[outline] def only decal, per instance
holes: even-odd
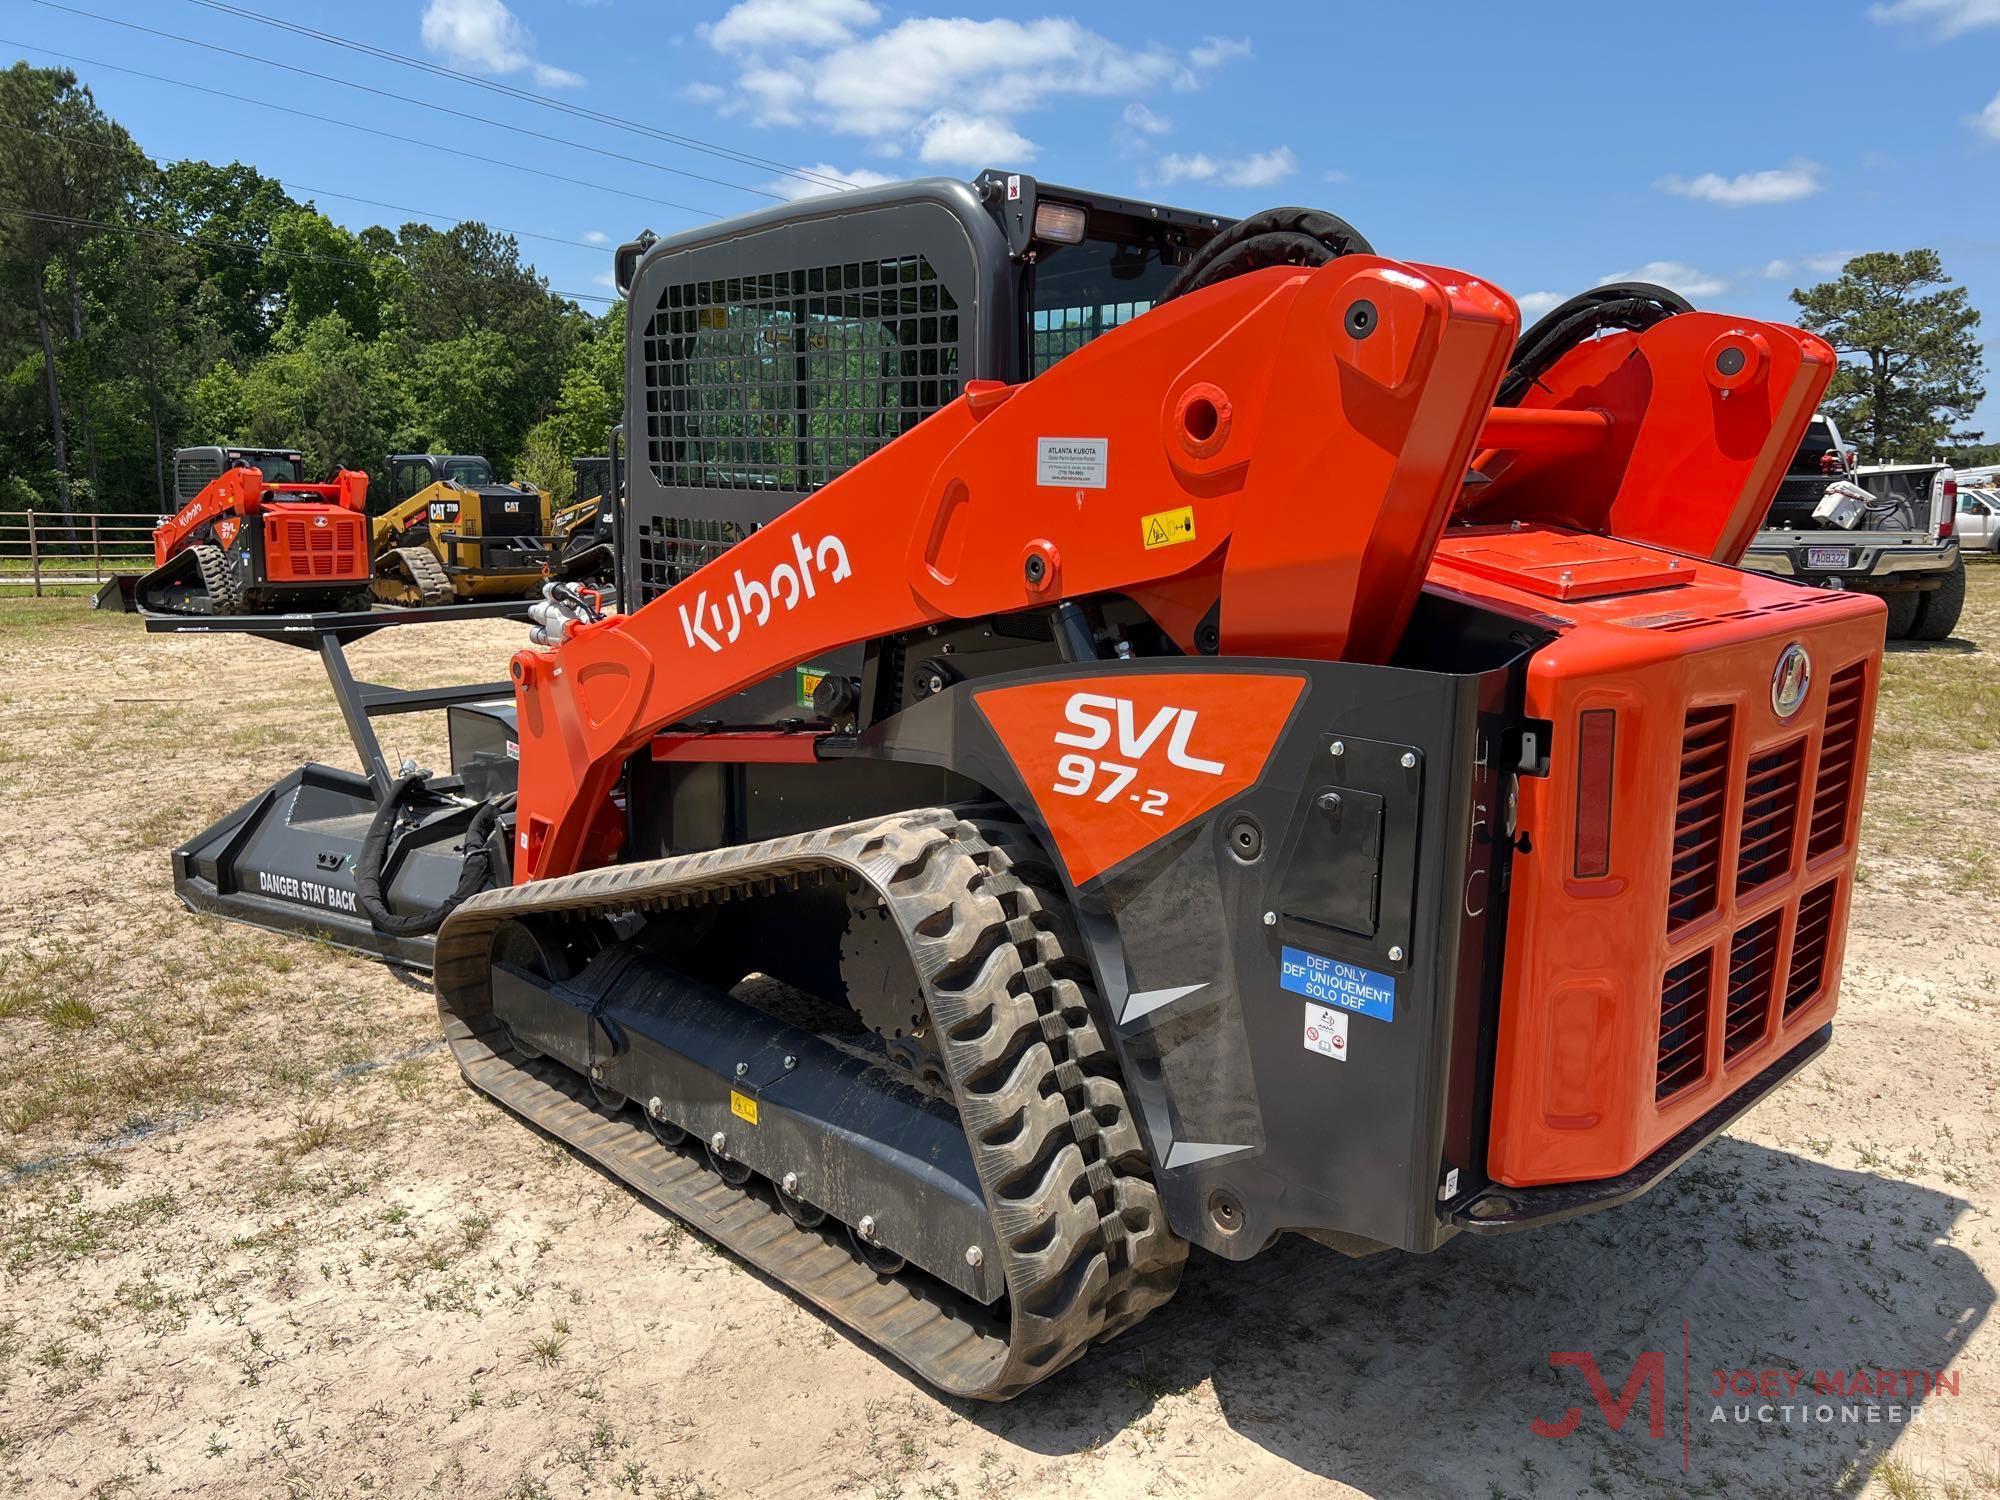
[[[1397,981],[1393,976],[1288,945],[1280,945],[1280,986],[1319,1004],[1393,1023]]]

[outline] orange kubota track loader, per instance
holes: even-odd
[[[250,455],[225,468],[153,531],[155,568],[134,582],[130,598],[142,612],[227,616],[367,604],[372,571],[365,506],[367,475],[343,469],[325,484],[303,482],[296,453],[248,449]]]
[[[445,1030],[466,1078],[954,1393],[1010,1397],[1168,1299],[1190,1243],[1245,1260],[1292,1231],[1356,1255],[1550,1223],[1639,1195],[1826,1045],[1835,1002],[1884,624],[1877,600],[1803,589],[1734,568],[1835,365],[1830,347],[1798,329],[1705,312],[1642,284],[1586,293],[1521,334],[1515,301],[1470,273],[1382,257],[1341,220],[1293,209],[1222,221],[996,175],[860,190],[619,252],[630,311],[621,615],[553,586],[512,669],[519,800],[492,803],[513,882],[440,907],[432,959]]]

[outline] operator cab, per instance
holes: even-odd
[[[436,482],[447,482],[460,487],[476,489],[494,484],[493,466],[485,457],[472,455],[406,454],[390,456],[387,462],[388,480],[385,497],[386,507],[408,500]]]
[[[987,171],[974,180],[924,179],[812,198],[665,239],[644,235],[616,251],[616,281],[633,308],[626,369],[630,465],[625,481],[624,596],[635,609],[957,398],[968,380],[1029,380],[1095,338],[1147,311],[1197,249],[1232,219],[1039,182],[1024,174]]]
[[[296,484],[305,482],[302,451],[235,446],[207,445],[180,449],[174,455],[175,493],[177,506],[193,499],[210,483],[228,470],[240,467],[258,468],[268,484]]]

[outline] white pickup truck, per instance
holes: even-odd
[[[1830,415],[1816,414],[1741,565],[1811,585],[1880,594],[1889,606],[1888,637],[1941,641],[1956,627],[1963,606],[1966,575],[1955,532],[1958,488],[1952,467],[1939,463],[1856,466]],[[1827,486],[1843,478],[1860,487],[1870,497],[1847,526],[1824,514]]]

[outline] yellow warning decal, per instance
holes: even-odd
[[[1182,507],[1176,509],[1147,515],[1142,518],[1142,536],[1144,547],[1148,550],[1195,540],[1196,534],[1192,507]]]
[[[753,1098],[732,1089],[730,1096],[730,1105],[732,1114],[752,1125],[758,1124],[758,1102]]]

